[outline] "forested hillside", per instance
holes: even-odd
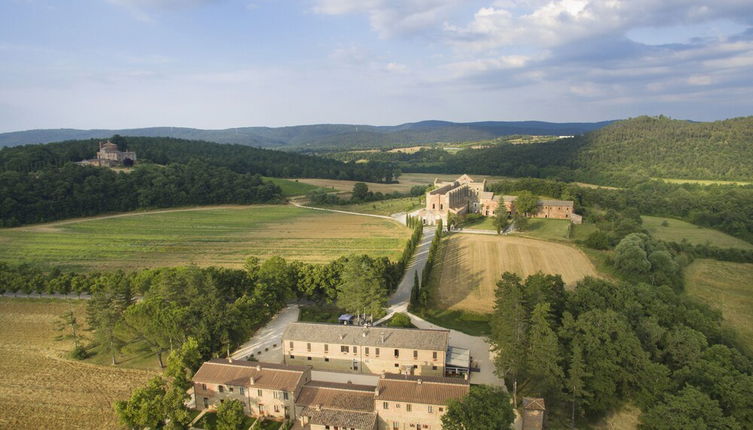
[[[548,135],[552,136],[581,134],[602,127],[611,122],[583,123],[553,123],[537,121],[504,122],[500,121],[461,123],[442,121],[423,121],[393,126],[381,126],[338,124],[319,124],[284,127],[243,127],[220,130],[209,130],[175,127],[162,127],[116,130],[92,130],[58,129],[33,130],[5,133],[0,133],[0,147],[78,139],[104,138],[117,134],[128,136],[169,137],[217,142],[304,152],[339,151],[350,149],[402,146],[440,142],[457,142],[481,140],[516,134]]]
[[[399,155],[406,171],[459,172],[513,176],[558,177],[563,179],[621,183],[630,177],[649,177],[729,180],[749,180],[753,175],[753,116],[706,123],[696,123],[660,117],[654,118],[645,116],[618,122],[575,138],[546,143],[523,145],[502,144],[488,149],[459,151],[456,155],[439,154],[434,150]]]
[[[245,204],[276,201],[281,199],[279,186],[262,181],[261,176],[312,177],[345,179],[377,182],[394,180],[394,174],[392,166],[382,163],[349,164],[322,158],[247,147],[167,138],[113,137],[120,148],[136,151],[139,162],[130,172],[118,172],[105,168],[78,166],[71,162],[94,157],[98,147],[96,140],[76,141],[0,149],[0,226],[9,226],[138,209],[213,204]]]

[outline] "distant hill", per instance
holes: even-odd
[[[74,129],[49,129],[12,132],[0,134],[0,147],[96,138],[105,138],[118,134],[124,136],[167,137],[235,144],[292,151],[338,151],[360,148],[378,148],[390,146],[406,146],[439,142],[456,142],[481,140],[516,134],[541,135],[578,135],[609,125],[612,121],[589,123],[554,123],[535,121],[505,122],[497,121],[462,123],[439,121],[425,121],[394,126],[384,126],[329,124],[306,125],[274,128],[266,127],[243,127],[218,130],[210,130],[175,127],[159,127],[117,130],[113,129],[80,130]]]
[[[726,180],[749,180],[753,175],[753,116],[712,122],[692,122],[659,117],[643,116],[617,122],[572,139],[563,139],[551,142],[522,145],[502,144],[486,149],[460,151],[454,157],[446,153],[438,163],[436,154],[430,151],[403,156],[402,171],[463,172],[512,176],[535,176],[600,181],[606,178],[647,177]]]

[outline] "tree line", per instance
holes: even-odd
[[[753,361],[733,347],[733,342],[723,328],[720,313],[674,292],[670,287],[628,282],[611,282],[590,277],[580,281],[573,291],[566,291],[561,276],[536,274],[524,279],[506,272],[497,285],[490,340],[497,355],[494,364],[517,402],[521,395],[544,396],[547,406],[547,420],[555,427],[576,427],[601,417],[627,403],[635,404],[642,410],[641,427],[648,429],[674,429],[697,428],[733,429],[751,428],[753,422]]]

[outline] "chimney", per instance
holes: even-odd
[[[384,371],[382,371],[380,377],[382,379],[384,379],[386,375],[386,372]]]
[[[315,406],[315,410],[317,411],[321,411],[322,407],[322,405],[320,404],[316,404]]]
[[[380,341],[383,345],[385,341],[385,334],[386,333],[382,332],[380,334]]]
[[[255,383],[255,379],[252,375],[249,379],[250,385],[254,385]]]
[[[232,357],[229,356],[228,359],[228,363],[233,363],[233,361]]]
[[[262,369],[261,365],[259,364],[256,365],[256,370],[259,371],[263,370]]]
[[[465,373],[464,376],[464,380],[468,380],[469,376],[469,373]]]
[[[420,378],[417,379],[417,384],[420,385],[422,384],[422,379]]]
[[[376,387],[375,387],[374,391],[375,397],[379,396],[380,392],[380,390],[378,386]]]

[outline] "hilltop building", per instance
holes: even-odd
[[[447,373],[452,374],[467,374],[470,366],[470,357],[467,350],[460,348],[454,348],[449,345],[449,330],[435,330],[377,327],[368,327],[298,322],[289,324],[282,335],[283,353],[283,362],[287,364],[312,366],[316,370],[325,370],[352,373],[378,374],[389,373],[430,376],[443,376]]]
[[[107,167],[130,166],[136,161],[136,153],[131,151],[120,151],[117,146],[117,145],[109,141],[99,143],[99,150],[96,155],[95,159],[84,160],[77,163],[81,165],[88,165],[102,167]]]
[[[194,388],[194,409],[211,408],[224,401],[234,399],[243,403],[245,412],[252,416],[294,421],[293,430],[353,429],[358,430],[409,430],[414,429],[441,430],[441,420],[451,399],[459,399],[468,394],[470,387],[468,380],[460,378],[430,377],[388,374],[383,374],[378,380],[376,386],[311,380],[311,367],[215,359],[204,363],[193,378]]]
[[[437,224],[441,220],[446,226],[450,214],[461,215],[476,213],[485,216],[496,216],[497,212],[502,210],[511,215],[515,213],[515,204],[516,196],[495,196],[493,192],[485,191],[486,181],[476,182],[469,176],[465,174],[453,181],[449,182],[434,181],[434,189],[426,193],[426,206],[418,212],[418,217],[422,218],[424,224],[431,225]],[[557,200],[539,200],[537,210],[532,216],[539,218],[568,219],[577,224],[582,223],[582,217],[573,212],[574,206],[573,201]]]

